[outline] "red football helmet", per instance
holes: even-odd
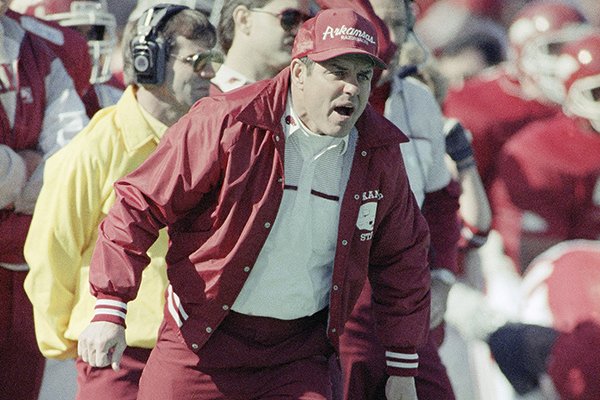
[[[519,58],[523,46],[530,40],[547,33],[553,32],[575,23],[584,23],[585,19],[581,13],[573,6],[562,2],[556,2],[536,1],[525,6],[515,17],[509,28],[509,40],[516,57]]]
[[[518,62],[518,68],[522,73],[520,80],[522,84],[526,84],[525,81],[531,82],[540,96],[545,100],[549,100],[557,104],[563,104],[565,99],[566,93],[563,72],[561,68],[560,58],[563,47],[570,43],[578,40],[594,30],[589,24],[572,24],[567,27],[551,33],[544,34],[527,42],[523,48],[521,56]]]
[[[523,91],[528,97],[535,98],[545,102],[549,100],[556,102],[561,99],[548,97],[539,86],[539,76],[545,70],[539,68],[539,64],[545,62],[538,57],[532,49],[537,50],[541,48],[538,44],[530,44],[537,39],[539,43],[539,38],[568,28],[574,25],[580,25],[584,23],[585,19],[574,6],[557,1],[549,2],[539,0],[525,6],[515,17],[508,32],[512,62],[509,71],[517,77]],[[545,67],[552,69],[552,64],[546,64]]]
[[[92,59],[92,72],[90,78],[91,84],[106,82],[111,78],[110,63],[112,53],[116,44],[116,19],[107,9],[106,0],[89,0],[85,1],[71,0],[13,0],[10,7],[18,12],[44,19],[58,22],[62,26],[71,27],[80,31],[87,38],[90,55]]]
[[[559,60],[561,73],[564,77],[565,86],[567,93],[567,98],[564,107],[566,112],[588,120],[596,131],[600,133],[600,30],[596,30],[581,39],[564,46],[563,53]]]

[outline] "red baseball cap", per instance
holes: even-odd
[[[292,58],[299,58],[307,56],[313,61],[320,62],[339,56],[347,54],[363,54],[368,56],[372,59],[376,66],[385,69],[386,65],[377,55],[377,34],[374,26],[365,18],[348,8],[334,8],[320,11],[312,18],[304,22],[296,35],[292,52]]]

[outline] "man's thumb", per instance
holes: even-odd
[[[126,347],[126,346],[125,342],[120,342],[115,345],[114,350],[111,357],[111,366],[112,368],[115,372],[120,370],[120,364],[123,353]]]

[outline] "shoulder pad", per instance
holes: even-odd
[[[32,33],[56,45],[60,46],[64,45],[65,41],[63,32],[56,28],[52,26],[46,24],[42,21],[38,19],[28,16],[21,16],[20,21],[21,26],[27,31]]]

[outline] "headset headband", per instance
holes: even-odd
[[[173,15],[189,7],[178,5],[161,3],[146,10],[138,20],[137,27],[137,36],[143,36],[147,40],[157,37],[158,33]]]

